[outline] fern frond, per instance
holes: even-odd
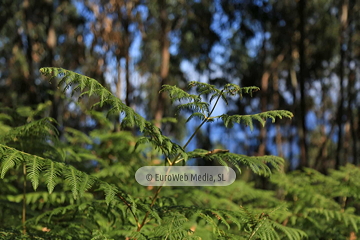
[[[347,226],[352,226],[352,227],[355,232],[358,232],[359,228],[358,227],[360,224],[360,217],[354,214],[335,210],[332,210],[320,208],[309,208],[305,210],[307,211],[305,212],[320,215],[326,219],[328,221],[332,219],[335,219],[343,223]]]
[[[77,199],[79,194],[80,186],[81,172],[71,166],[68,167],[70,168],[68,168],[64,171],[63,172],[65,179],[71,187],[71,190],[75,199]]]
[[[240,173],[241,173],[240,165],[248,166],[254,173],[265,176],[270,176],[272,172],[271,167],[279,170],[284,163],[284,159],[276,156],[248,156],[240,154],[231,153],[225,152],[211,154],[207,151],[203,149],[198,149],[187,153],[189,158],[203,158],[210,161],[216,161],[224,166],[229,166],[229,164],[237,168]]]
[[[0,167],[1,173],[0,177],[3,179],[8,170],[15,167],[17,165],[21,164],[21,163],[23,160],[22,156],[19,152],[15,151],[12,149],[8,148],[7,150],[1,152],[2,155],[0,157],[1,164]]]
[[[130,239],[145,240],[149,240],[149,237],[145,234],[141,232],[132,232],[129,237],[130,237]]]
[[[9,131],[8,131],[4,134],[0,134],[0,142],[4,143],[13,142],[19,142],[21,138],[29,137],[33,137],[37,138],[41,137],[45,140],[49,140],[53,142],[57,142],[58,141],[57,134],[58,136],[58,131],[54,125],[57,122],[52,118],[48,117],[39,120],[33,121],[24,125],[17,127],[13,128]]]
[[[198,118],[203,121],[206,117],[203,113],[197,112],[193,113],[188,117],[189,118],[185,121],[188,122],[195,117]]]
[[[234,115],[230,116],[225,114],[215,117],[222,119],[224,123],[225,127],[229,127],[229,128],[233,127],[234,123],[243,124],[250,127],[251,130],[253,130],[253,120],[257,120],[264,128],[267,119],[271,119],[273,123],[275,122],[276,118],[277,118],[281,119],[285,117],[288,118],[292,118],[293,116],[294,115],[290,112],[285,110],[272,110],[274,111],[269,111],[251,115]]]
[[[210,102],[212,102],[212,100],[219,97],[224,100],[227,105],[228,103],[226,97],[226,95],[223,90],[221,90],[217,89],[215,85],[213,85],[206,83],[192,81],[188,84],[188,88],[196,87],[196,91],[197,91],[199,96],[204,95],[210,95]]]
[[[176,86],[167,85],[163,85],[160,91],[161,92],[168,92],[171,100],[172,102],[184,100],[198,102],[202,101],[200,96],[190,94],[185,91],[181,89]]]
[[[117,188],[113,185],[109,184],[106,182],[101,182],[100,185],[100,189],[104,191],[105,193],[105,200],[108,205],[110,205],[114,203],[115,197],[118,192],[119,192]]]
[[[249,94],[252,98],[252,93],[260,90],[260,88],[258,87],[253,86],[247,87],[241,87],[235,84],[233,84],[229,83],[224,86],[224,92],[228,95],[232,96],[239,95],[241,99],[242,98],[244,93],[247,94]]]
[[[79,192],[79,196],[82,197],[88,189],[89,189],[93,186],[96,181],[97,180],[93,177],[87,174],[83,173],[81,173],[80,179]]]
[[[188,235],[188,231],[185,227],[184,229],[184,224],[189,221],[183,214],[177,213],[172,213],[174,214],[169,214],[169,216],[163,219],[160,225],[155,229],[154,236],[155,238],[170,239],[176,240],[177,239],[183,239],[187,237]]]
[[[49,193],[52,193],[55,187],[62,172],[62,166],[64,165],[51,161],[49,162],[47,162],[47,166],[45,171],[45,175],[44,175],[46,180],[44,181],[46,182]]]
[[[93,107],[99,106],[101,107],[105,104],[109,104],[113,107],[109,110],[109,114],[124,114],[125,116],[123,122],[123,126],[133,127],[138,126],[141,132],[143,131],[145,126],[146,120],[138,114],[131,108],[127,106],[119,99],[114,96],[110,91],[105,88],[96,80],[77,73],[60,68],[41,68],[40,71],[43,75],[47,76],[56,77],[60,77],[61,79],[58,86],[64,85],[64,90],[70,89],[72,93],[78,91],[82,91],[80,97],[85,96],[89,96],[97,95],[101,99],[92,106]],[[74,85],[73,89],[69,88]],[[83,90],[88,89],[87,92]]]
[[[198,215],[198,216],[206,221],[206,223],[207,223],[212,227],[213,231],[214,234],[218,235],[222,235],[219,228],[218,229],[217,223],[213,218],[201,212]]]
[[[104,190],[105,194],[105,199],[108,204],[112,203],[115,199],[116,194],[120,192],[118,188],[92,176],[87,176],[87,174],[76,169],[72,166],[67,166],[63,163],[55,162],[49,159],[42,158],[38,156],[32,155],[7,146],[0,144],[0,164],[1,177],[4,178],[4,176],[9,169],[21,164],[25,163],[30,172],[30,179],[35,185],[32,187],[37,188],[39,181],[39,175],[40,169],[44,170],[45,184],[46,182],[49,193],[53,192],[54,188],[61,178],[64,177],[73,194],[74,199],[75,199],[83,195],[85,191],[92,187],[95,183],[99,185],[101,190]]]
[[[26,203],[35,207],[39,209],[50,209],[51,207],[58,206],[58,204],[76,204],[76,202],[73,197],[72,193],[60,192],[54,192],[50,193],[46,191],[38,191],[34,192],[30,192],[26,194]],[[20,194],[16,195],[6,195],[6,199],[12,202],[16,203],[20,203],[23,199],[23,194]],[[87,193],[82,196],[84,200],[91,200],[94,198],[93,197],[92,193]]]
[[[182,104],[178,106],[177,107],[177,112],[179,112],[184,109],[187,109],[193,112],[199,112],[204,114],[208,114],[209,112],[209,104],[205,102],[191,102],[189,103]]]
[[[188,88],[196,87],[196,91],[200,94],[198,95],[204,95],[217,93],[221,93],[221,90],[217,89],[215,85],[212,85],[207,83],[192,81],[188,84]]]
[[[163,135],[162,134],[159,128],[158,128],[153,125],[147,124],[144,133],[148,140],[144,139],[143,137],[138,140],[136,144],[137,147],[141,144],[149,142],[150,143],[157,149],[161,151],[164,155],[168,157],[173,156],[179,154],[184,158],[187,160],[187,155],[183,148],[179,145],[171,141],[171,139]]]
[[[26,163],[27,171],[27,175],[30,180],[31,180],[33,188],[34,188],[35,191],[38,188],[39,182],[40,173],[42,169],[45,164],[45,162],[41,159],[35,156],[32,159]]]
[[[293,240],[299,240],[304,239],[308,237],[306,233],[303,231],[299,229],[288,227],[281,224],[275,221],[271,221],[271,224],[274,230],[276,229],[283,233],[286,237],[286,239]],[[270,239],[274,239],[272,238],[267,238]],[[272,231],[275,232],[277,231]]]

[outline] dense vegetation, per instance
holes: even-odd
[[[358,199],[359,186],[360,118],[359,78],[360,48],[360,5],[354,0],[281,1],[209,0],[172,1],[168,0],[56,0],[1,0],[0,8],[0,239],[188,239],[354,239],[358,237],[360,206]],[[173,164],[196,164],[209,166],[229,165],[237,171],[237,180],[228,187],[145,187],[136,183],[134,175],[139,166]]]
[[[196,89],[196,94],[191,94],[175,86],[166,85],[161,89],[168,92],[172,101],[186,101],[178,106],[179,110],[190,109],[192,113],[187,120],[197,117],[203,120],[184,146],[180,146],[162,134],[160,130],[124,104],[94,79],[62,69],[42,67],[41,72],[45,75],[62,78],[58,85],[74,94],[79,91],[79,105],[94,95],[93,110],[106,105],[111,108],[105,112],[107,116],[122,114],[121,129],[131,128],[142,133],[144,137],[136,138],[130,130],[114,131],[114,124],[100,111],[92,110],[87,113],[101,125],[87,135],[75,129],[65,128],[63,141],[59,140],[54,118],[40,117],[50,105],[43,104],[34,109],[28,108],[6,109],[7,114],[2,114],[1,154],[2,202],[2,237],[10,239],[18,238],[57,239],[225,239],[301,239],[305,237],[318,238],[322,236],[345,239],[358,230],[360,217],[356,215],[358,168],[350,165],[327,176],[310,169],[285,175],[281,170],[284,164],[281,158],[273,156],[250,157],[229,152],[208,153],[207,149],[198,149],[188,152],[186,147],[203,124],[220,118],[228,128],[237,123],[242,123],[252,128],[254,119],[265,125],[266,120],[292,116],[291,112],[279,110],[250,115],[212,115],[220,98],[227,102],[228,96],[241,96],[258,91],[256,87],[241,88],[228,83],[221,91],[208,83],[190,82],[188,87]],[[136,183],[134,176],[136,170],[143,165],[163,165],[164,160],[169,158],[169,165],[175,165],[180,158],[185,162],[195,157],[235,167],[240,173],[247,167],[257,174],[271,177],[274,191],[255,189],[252,184],[239,180],[227,187],[144,187]],[[204,102],[202,97],[208,93],[211,102]],[[18,126],[12,126],[17,122],[24,122]]]

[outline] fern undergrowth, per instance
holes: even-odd
[[[0,235],[3,239],[188,239],[302,239],[309,235],[298,228],[297,223],[309,224],[315,221],[317,215],[336,221],[344,221],[348,231],[357,231],[358,217],[349,209],[342,212],[338,203],[329,200],[321,193],[310,196],[305,194],[310,191],[317,192],[296,183],[296,178],[290,179],[284,173],[276,173],[284,166],[284,159],[274,156],[248,156],[221,150],[201,149],[187,151],[188,146],[204,124],[217,120],[223,122],[224,126],[230,128],[237,124],[244,124],[252,129],[255,120],[264,126],[269,118],[273,122],[277,119],[294,117],[290,111],[276,110],[250,115],[213,115],[220,100],[227,104],[229,97],[242,97],[246,94],[251,95],[260,89],[256,87],[241,87],[228,83],[221,89],[206,83],[190,82],[186,91],[175,86],[164,85],[161,91],[166,91],[173,103],[179,103],[177,111],[190,110],[187,122],[197,117],[201,122],[182,147],[163,134],[160,129],[130,108],[94,79],[60,68],[43,68],[39,71],[52,80],[59,81],[58,85],[64,92],[79,96],[78,105],[83,98],[94,98],[91,108],[86,110],[88,115],[97,121],[98,127],[87,134],[69,127],[64,128],[63,137],[60,141],[55,119],[39,116],[52,104],[46,103],[34,109],[6,110],[0,116],[0,176],[4,180],[0,181],[1,196]],[[189,159],[200,158],[237,169],[239,174],[250,169],[253,173],[267,177],[274,175],[271,181],[281,189],[280,198],[273,191],[256,189],[251,184],[238,180],[228,187],[143,187],[135,181],[134,174],[139,167],[147,165],[185,165]],[[135,129],[136,137],[129,131],[116,131],[113,122],[109,120],[111,116],[121,116],[121,129]],[[302,201],[300,209],[288,203],[285,199],[294,195]],[[23,123],[17,127],[12,124],[14,116],[23,119]],[[330,184],[337,185],[341,177],[337,171],[337,179]],[[24,176],[23,185],[18,186],[19,176]],[[7,214],[12,214],[7,224],[3,220]],[[320,208],[321,202],[330,209]],[[331,181],[319,177],[318,181]],[[320,228],[311,234],[319,234]],[[23,208],[19,209],[19,203],[23,203]],[[22,223],[17,217],[22,215]],[[354,192],[349,189],[347,194]]]

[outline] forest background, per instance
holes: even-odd
[[[356,237],[360,211],[360,203],[357,196],[360,190],[353,172],[358,171],[360,146],[360,99],[358,94],[360,87],[360,6],[357,0],[271,1],[225,0],[221,1],[199,0],[159,0],[155,1],[137,0],[90,0],[76,1],[60,0],[56,1],[44,0],[2,0],[0,4],[0,86],[1,120],[9,129],[35,120],[35,116],[50,117],[56,120],[60,140],[70,142],[69,135],[81,132],[87,136],[106,125],[112,133],[127,132],[127,140],[140,134],[134,129],[120,129],[121,116],[106,120],[98,114],[85,111],[93,104],[91,98],[79,103],[67,91],[63,92],[58,89],[56,81],[49,82],[38,70],[43,67],[59,67],[80,73],[95,79],[142,116],[151,121],[177,143],[183,144],[200,122],[185,123],[188,116],[186,112],[177,116],[166,92],[159,92],[163,84],[174,85],[184,89],[190,81],[199,81],[221,87],[230,82],[243,87],[258,86],[261,90],[253,94],[253,98],[230,99],[228,106],[221,102],[216,114],[251,114],[278,109],[289,110],[296,116],[291,120],[287,119],[277,120],[275,124],[254,124],[252,131],[248,126],[237,125],[232,129],[225,128],[221,122],[206,124],[190,146],[190,150],[197,148],[211,150],[216,148],[227,149],[234,153],[252,156],[274,155],[284,158],[286,162],[283,171],[294,175],[309,185],[323,183],[326,192],[321,192],[324,202],[318,202],[336,213],[317,213],[335,221],[330,224],[326,223],[316,231],[309,230],[308,235],[320,236],[326,239],[342,239],[327,236],[343,235],[344,239]],[[251,191],[277,191],[282,187],[291,195],[283,198],[293,202],[295,208],[299,193],[300,181],[293,186],[282,186],[284,182],[296,179],[290,174],[287,180],[271,179],[253,176],[245,171],[242,180],[247,183],[252,182]],[[105,150],[114,144],[124,142],[103,137],[97,155],[115,161],[120,161],[119,155],[126,159],[126,150],[120,148],[114,152]],[[9,198],[21,193],[23,186],[15,184],[18,180],[14,171],[7,183],[15,186],[13,190],[3,190],[1,202],[20,202],[20,197]],[[351,208],[351,220],[340,229],[330,229],[348,217],[339,214]],[[307,231],[308,222],[294,221],[291,226]],[[299,212],[314,203],[315,199],[307,199]],[[8,228],[4,213],[0,222],[0,228]],[[285,226],[291,217],[287,216],[279,222]],[[316,180],[303,180],[314,173]],[[15,218],[7,223],[16,224],[19,219]],[[316,186],[309,195],[320,190]],[[38,206],[32,210],[46,211]],[[295,199],[290,189],[296,189]]]

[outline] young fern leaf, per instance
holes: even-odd
[[[253,86],[247,87],[241,87],[235,84],[233,84],[229,83],[224,86],[224,91],[227,95],[234,96],[239,95],[240,98],[244,97],[243,96],[243,94],[249,94],[252,98],[252,93],[260,90],[260,88],[258,87]]]
[[[40,173],[42,169],[45,164],[45,162],[41,159],[35,156],[32,159],[26,163],[27,171],[27,176],[31,181],[32,185],[35,191],[38,188],[39,182]]]
[[[251,130],[253,130],[253,120],[257,120],[264,128],[267,119],[271,119],[273,123],[275,122],[276,118],[277,118],[281,119],[285,117],[288,118],[292,118],[293,116],[294,115],[290,112],[285,110],[272,110],[274,111],[269,111],[251,115],[233,115],[231,116],[224,114],[213,118],[219,118],[223,120],[225,127],[232,128],[235,122],[236,123],[240,124],[241,123],[246,125],[250,127]]]
[[[81,178],[81,172],[71,166],[70,166],[63,172],[66,182],[67,180],[70,186],[71,186],[71,190],[73,194],[74,199],[77,199],[79,195],[80,186],[79,186]]]
[[[92,187],[96,181],[97,180],[93,177],[87,174],[83,173],[81,173],[80,179],[79,192],[79,196],[82,197],[86,191]]]
[[[196,90],[199,94],[199,96],[204,95],[210,95],[210,102],[212,102],[212,100],[219,97],[224,100],[227,105],[228,103],[226,97],[226,95],[223,90],[221,90],[217,89],[215,85],[193,81],[188,84],[188,88],[196,87]]]
[[[62,164],[56,163],[58,162],[49,161],[47,164],[46,170],[45,171],[45,175],[44,175],[46,180],[45,181],[47,185],[48,190],[50,194],[52,193],[55,187],[62,172]]]
[[[196,87],[196,91],[200,94],[198,95],[205,95],[210,94],[219,93],[222,91],[218,89],[217,89],[215,85],[212,85],[207,83],[192,81],[188,84],[188,88]]]
[[[274,156],[248,156],[240,154],[230,153],[226,151],[221,152],[217,153],[211,154],[206,150],[202,149],[198,149],[187,153],[189,158],[203,158],[210,161],[216,161],[225,167],[230,165],[235,167],[241,173],[240,165],[244,165],[249,167],[254,173],[265,176],[270,176],[272,172],[270,166],[276,169],[276,170],[280,170],[281,167],[284,163],[284,159],[280,157]]]
[[[188,117],[189,118],[185,121],[188,122],[192,119],[195,118],[199,118],[202,122],[206,117],[203,113],[197,112],[193,113]]]
[[[5,175],[9,169],[10,169],[20,164],[23,160],[22,155],[14,149],[9,148],[5,151],[3,151],[1,156],[0,157],[1,163],[0,167],[1,173],[0,177],[3,179],[4,179]]]
[[[187,159],[187,156],[183,148],[179,145],[173,142],[169,138],[165,136],[161,133],[160,129],[151,124],[146,123],[146,129],[145,127],[144,133],[146,137],[142,137],[137,141],[136,146],[137,147],[141,144],[148,143],[148,142],[152,144],[155,148],[160,150],[165,156],[170,157],[168,156],[173,156],[180,153],[180,155]]]
[[[208,115],[209,113],[209,104],[205,102],[192,102],[188,103],[182,104],[178,106],[177,107],[177,112],[180,112],[182,110],[187,109],[194,112],[199,112]]]
[[[110,205],[114,203],[115,197],[118,192],[119,192],[117,188],[116,187],[105,182],[102,182],[100,185],[100,189],[104,191],[105,193],[105,201],[107,205]]]
[[[199,102],[201,101],[201,97],[197,95],[192,95],[181,89],[176,86],[167,85],[163,85],[161,90],[160,91],[160,92],[164,92],[164,91],[169,93],[170,99],[172,102],[184,100],[191,101]]]

